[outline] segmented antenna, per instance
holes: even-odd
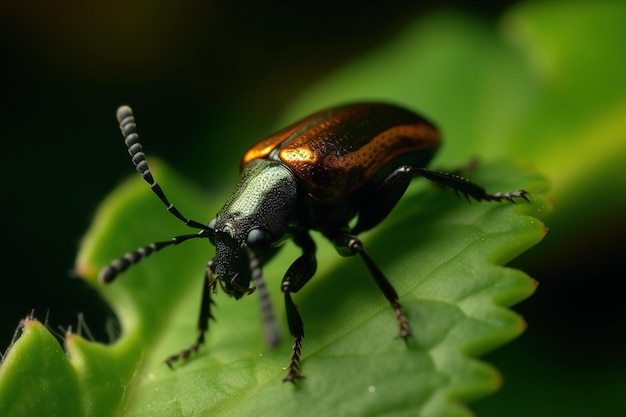
[[[264,330],[265,340],[268,346],[275,347],[279,344],[280,338],[279,331],[270,298],[262,275],[262,271],[259,260],[253,252],[246,246],[249,259],[249,266],[251,274],[251,278],[255,285],[258,294],[261,313]]]
[[[208,231],[204,229],[195,234],[192,234],[177,236],[168,241],[154,242],[127,253],[123,256],[114,260],[108,265],[101,269],[99,276],[100,282],[109,283],[115,279],[118,275],[126,270],[132,265],[137,263],[141,260],[162,249],[167,246],[176,245],[193,238],[203,238],[209,236]]]
[[[152,190],[160,199],[167,208],[168,211],[182,221],[188,226],[199,229],[204,229],[208,226],[193,220],[189,219],[182,215],[174,205],[170,203],[159,185],[153,177],[151,173],[142,148],[136,128],[136,124],[132,110],[129,106],[120,106],[117,111],[117,119],[120,124],[120,128],[133,163],[138,171],[150,186]]]
[[[114,280],[119,274],[127,269],[132,265],[167,246],[176,245],[193,238],[202,238],[209,237],[211,229],[208,225],[189,219],[182,215],[174,205],[170,203],[159,185],[152,176],[140,143],[132,110],[129,106],[120,106],[116,113],[120,128],[133,163],[137,170],[166,207],[169,212],[190,227],[200,229],[199,233],[177,236],[168,241],[156,242],[139,248],[113,261],[99,272],[99,278],[100,282],[108,283]]]

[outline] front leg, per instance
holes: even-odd
[[[396,291],[380,269],[364,249],[361,241],[356,236],[345,233],[341,233],[334,237],[333,242],[338,253],[343,256],[350,256],[359,254],[366,265],[372,277],[386,298],[390,303],[394,311],[399,328],[399,337],[405,340],[410,336],[410,332],[407,319],[398,300],[398,295]]]
[[[294,235],[294,241],[303,251],[302,255],[290,266],[283,279],[281,289],[284,294],[286,312],[289,330],[294,339],[294,343],[288,366],[284,369],[289,373],[282,381],[289,381],[293,382],[304,377],[299,372],[299,366],[301,354],[302,340],[304,337],[303,321],[291,297],[291,293],[299,291],[312,277],[316,271],[317,263],[315,256],[316,247],[314,242],[306,231],[300,231]]]
[[[173,364],[179,360],[186,359],[192,354],[197,352],[201,345],[203,345],[208,327],[209,320],[214,319],[214,318],[211,312],[211,306],[214,305],[210,294],[215,291],[216,284],[217,282],[214,277],[214,272],[215,266],[214,259],[211,259],[207,264],[200,309],[197,328],[198,334],[196,339],[193,344],[186,349],[176,354],[169,356],[165,361],[168,367],[172,368]]]

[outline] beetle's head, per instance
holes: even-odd
[[[216,229],[216,233],[213,242],[216,248],[215,265],[215,274],[225,292],[230,295],[238,299],[252,291],[250,287],[251,275],[251,269],[250,265],[252,261],[244,244],[241,240],[232,235],[232,227],[228,225]]]
[[[216,248],[215,263],[215,275],[226,293],[238,299],[246,294],[250,294],[254,289],[254,285],[251,286],[251,281],[254,281],[254,276],[261,276],[260,260],[269,258],[277,249],[275,242],[271,234],[260,228],[253,229],[243,236],[237,236],[231,224],[225,225],[213,228],[214,234],[211,239]],[[219,224],[216,219],[209,225]]]
[[[279,332],[267,290],[263,278],[260,260],[269,258],[277,248],[272,243],[276,243],[271,234],[262,228],[254,228],[245,233],[236,233],[244,229],[236,229],[233,224],[224,221],[219,216],[208,224],[210,232],[209,238],[216,248],[216,253],[213,266],[215,274],[225,292],[239,300],[243,295],[252,293],[256,288],[259,299],[265,332],[266,343],[270,346],[277,346],[279,339]]]
[[[227,293],[237,298],[252,292],[250,280],[254,281],[254,273],[260,275],[259,261],[265,260],[273,254],[278,244],[286,233],[293,218],[297,199],[298,187],[290,170],[279,162],[267,160],[253,160],[245,167],[234,192],[214,220],[208,224],[211,231],[211,239],[216,248],[215,265],[215,273]]]

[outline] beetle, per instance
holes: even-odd
[[[279,341],[279,332],[262,273],[262,266],[276,254],[285,240],[290,238],[303,252],[288,268],[281,283],[289,332],[294,340],[284,380],[294,382],[303,377],[299,371],[304,331],[303,321],[292,298],[313,276],[317,267],[315,243],[309,231],[318,231],[333,244],[337,252],[343,257],[359,255],[394,312],[400,337],[405,340],[410,336],[409,323],[398,300],[397,292],[365,249],[358,235],[378,225],[391,211],[403,195],[413,177],[422,177],[477,201],[528,200],[526,190],[490,194],[480,186],[458,175],[426,169],[441,143],[441,136],[435,125],[420,115],[395,105],[380,103],[358,103],[334,107],[314,113],[260,141],[245,152],[241,161],[241,175],[233,193],[215,217],[206,224],[187,218],[170,202],[152,175],[139,141],[133,111],[127,105],[118,108],[117,117],[133,164],[172,215],[198,231],[141,247],[113,261],[101,270],[99,280],[108,284],[130,266],[159,250],[195,238],[208,238],[215,247],[215,256],[207,263],[196,339],[188,348],[167,358],[167,365],[188,357],[203,345],[212,313],[212,295],[219,285],[229,295],[238,299],[257,290],[267,345],[276,346]]]

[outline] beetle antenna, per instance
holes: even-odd
[[[126,270],[132,265],[137,263],[141,260],[158,251],[168,246],[177,245],[192,238],[203,238],[208,236],[207,230],[203,229],[197,233],[185,235],[177,236],[168,241],[154,242],[127,253],[121,257],[114,260],[108,265],[101,269],[98,278],[100,282],[109,283],[115,279],[118,275]]]
[[[260,307],[264,330],[265,340],[268,346],[275,347],[279,344],[280,338],[277,323],[267,288],[262,275],[262,271],[259,259],[257,257],[247,246],[245,246],[249,259],[249,266],[251,273],[251,278],[255,285],[259,298]]]
[[[167,208],[168,211],[180,220],[184,222],[187,226],[200,229],[206,229],[207,226],[199,222],[189,219],[182,215],[174,205],[170,203],[159,185],[153,177],[145,157],[136,128],[135,119],[132,110],[129,106],[124,105],[119,107],[116,113],[117,119],[120,125],[120,128],[133,163],[138,171],[150,186],[152,190],[160,199]]]

